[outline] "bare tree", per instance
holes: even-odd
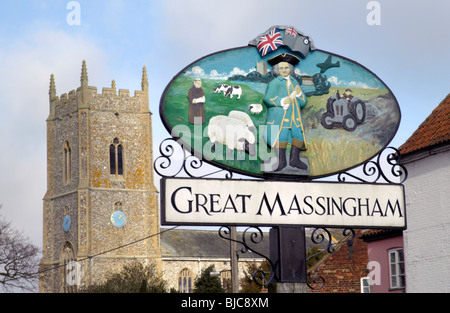
[[[0,215],[0,292],[36,291],[39,276],[38,271],[40,253],[38,248],[27,238],[20,232],[12,228],[11,223],[6,221],[4,217]]]

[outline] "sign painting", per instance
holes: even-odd
[[[389,88],[371,71],[354,61],[336,54],[316,49],[312,38],[289,26],[274,26],[249,42],[247,46],[222,51],[203,57],[187,66],[173,78],[166,88],[160,102],[160,114],[165,126],[171,134],[183,147],[211,164],[243,174],[256,177],[299,177],[318,178],[341,172],[357,166],[372,158],[387,146],[394,136],[399,126],[401,115],[398,103]]]

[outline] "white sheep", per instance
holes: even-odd
[[[231,111],[228,116],[222,115],[216,116],[210,119],[208,127],[208,136],[212,144],[213,152],[215,149],[215,142],[219,143],[231,150],[245,151],[251,155],[255,155],[256,148],[255,150],[256,139],[254,133],[253,134],[254,125],[250,118],[247,115],[248,119],[245,117],[246,113],[238,111]]]
[[[249,107],[250,112],[253,114],[260,114],[262,112],[263,108],[261,104],[250,104]]]
[[[234,118],[243,121],[248,128],[253,132],[253,131],[255,128],[255,126],[252,120],[248,114],[244,112],[235,110],[229,112],[228,117]]]

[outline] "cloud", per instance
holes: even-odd
[[[219,80],[225,80],[234,75],[246,75],[250,72],[246,72],[238,67],[234,67],[229,73],[220,73],[216,70],[211,70],[209,74],[206,73],[204,69],[199,66],[194,66],[190,71],[186,71],[184,75],[194,78],[212,79]]]
[[[212,70],[210,73],[209,78],[214,79],[226,79],[226,74],[222,73],[222,74],[220,73],[216,70]]]
[[[310,75],[306,72],[302,71],[298,68],[295,68],[294,73],[295,71],[295,74],[302,76],[312,76]]]
[[[206,77],[206,75],[203,69],[199,66],[194,66],[191,71],[187,71],[186,74],[188,76],[197,77],[201,78]]]
[[[351,87],[366,89],[375,89],[375,87],[372,87],[365,83],[352,81],[348,85]]]
[[[337,77],[335,76],[330,76],[332,77],[328,78],[328,80],[332,85],[336,85],[336,86],[340,84],[340,83]]]
[[[231,76],[236,75],[247,75],[248,73],[243,70],[240,69],[236,67],[234,67],[232,71],[231,71],[229,75]]]
[[[21,115],[28,114],[32,116],[48,113],[48,105],[42,105],[48,101],[48,91],[50,74],[55,73],[57,91],[64,93],[76,88],[80,85],[81,61],[87,59],[89,72],[95,71],[101,73],[106,70],[104,62],[105,56],[96,45],[88,40],[73,36],[61,31],[41,29],[13,42],[8,46],[1,50],[3,57],[0,61],[2,71],[9,74],[0,78],[1,97],[6,97],[15,115]]]
[[[96,82],[108,74],[105,55],[99,47],[86,37],[82,38],[65,32],[44,27],[37,27],[24,35],[11,40],[0,47],[0,67],[3,73],[0,77],[0,135],[3,151],[0,164],[1,179],[0,184],[1,195],[0,202],[4,206],[0,212],[6,219],[14,221],[15,227],[21,230],[37,244],[42,244],[42,199],[46,190],[46,121],[49,111],[48,95],[50,75],[55,74],[57,94],[61,95],[80,86],[81,62],[86,59],[88,66],[88,76],[97,77],[88,83],[96,87]]]
[[[341,80],[339,80],[336,76],[332,76],[327,80],[334,86],[341,86],[358,88],[365,89],[375,89],[379,87],[373,87],[366,83],[353,81],[349,82]]]
[[[245,45],[252,39],[271,26],[267,19],[261,17],[260,12],[269,12],[273,11],[273,2],[269,0],[252,0],[244,1],[238,0],[220,1],[198,0],[190,1],[177,1],[175,4],[169,1],[164,1],[160,12],[166,21],[177,21],[172,23],[168,23],[164,25],[165,32],[170,33],[170,39],[178,46],[183,47],[183,54],[196,57],[215,51]]]

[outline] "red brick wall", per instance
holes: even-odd
[[[325,279],[325,286],[319,290],[315,290],[309,289],[309,292],[316,293],[361,293],[360,282],[360,278],[367,276],[368,272],[366,268],[368,262],[367,245],[364,241],[359,238],[361,234],[360,230],[355,230],[356,234],[353,245],[349,247],[346,242],[330,256],[318,269],[311,273],[311,279],[317,274]],[[314,288],[319,286],[313,285]]]

